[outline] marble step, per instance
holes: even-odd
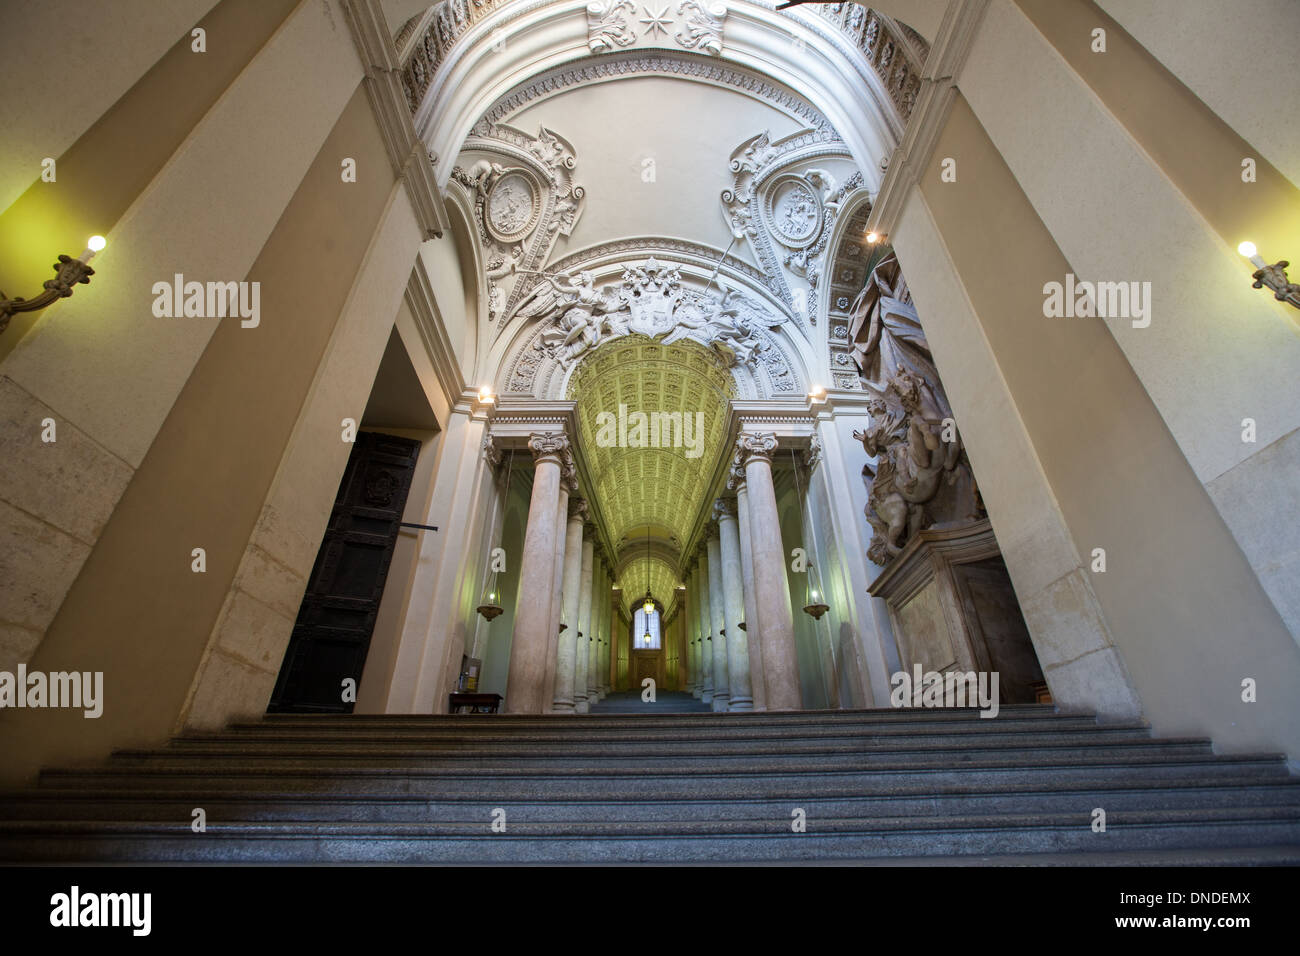
[[[505,833],[492,833],[487,824],[279,823],[212,825],[202,834],[193,833],[188,824],[11,821],[0,824],[0,861],[105,862],[125,859],[151,863],[299,863],[322,862],[482,864],[501,863],[717,863],[847,861],[889,856],[912,857],[1013,853],[1165,852],[1182,849],[1300,848],[1300,815],[1292,808],[1247,808],[1213,811],[1134,811],[1111,816],[1105,833],[1093,833],[1088,814],[1006,814],[892,818],[815,820],[806,833],[792,833],[788,819],[652,823],[569,824],[509,822]]]

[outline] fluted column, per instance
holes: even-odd
[[[729,704],[729,682],[725,610],[722,582],[722,563],[716,522],[711,522],[707,531],[707,545],[709,588],[709,606],[713,640],[711,648],[713,683],[712,709],[716,712],[727,711]]]
[[[742,591],[747,650],[749,658],[751,691],[753,699],[753,711],[767,710],[762,661],[762,643],[760,639],[757,624],[758,617],[755,598],[748,490],[740,457],[738,453],[733,462],[731,474],[727,487],[736,493],[737,517],[742,577]]]
[[[579,498],[569,502],[567,527],[565,538],[563,583],[563,623],[568,625],[559,635],[555,686],[552,709],[560,713],[575,713],[575,649],[577,645],[577,629],[573,624],[578,618],[582,548],[582,531],[587,511],[586,501]]]
[[[725,621],[729,698],[728,709],[732,711],[749,711],[753,709],[747,635],[739,626],[744,620],[741,561],[735,501],[731,499],[719,499],[715,502],[714,513],[719,529],[723,607]]]
[[[712,625],[709,610],[708,565],[707,552],[702,551],[699,556],[697,571],[698,618],[700,629],[700,664],[703,683],[701,690],[702,703],[711,704],[713,699],[712,654]]]
[[[771,470],[771,457],[777,446],[776,436],[770,433],[742,433],[735,444],[741,453],[748,489],[751,545],[754,568],[754,590],[758,616],[758,633],[762,642],[762,657],[767,709],[772,710],[798,710],[802,704],[789,594],[784,572],[784,553]]]
[[[553,433],[534,433],[527,443],[535,458],[535,470],[523,553],[520,566],[520,578],[511,647],[505,706],[506,713],[544,713],[552,700],[546,693],[547,659],[552,632],[552,604],[558,604],[555,563],[560,488],[565,457],[570,449],[566,436]]]
[[[584,540],[581,547],[580,597],[576,624],[578,632],[575,656],[575,711],[581,714],[588,713],[590,701],[588,674],[589,668],[589,644],[591,605],[592,574],[594,554],[594,541],[589,538]]]

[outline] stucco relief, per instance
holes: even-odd
[[[493,126],[491,137],[471,137],[466,143],[466,152],[494,157],[454,168],[451,177],[474,196],[479,238],[483,248],[489,320],[494,322],[511,309],[519,275],[538,268],[549,256],[558,236],[570,235],[585,206],[585,189],[574,181],[576,157],[568,141],[542,126],[534,136],[505,125]]]

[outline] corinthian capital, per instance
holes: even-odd
[[[484,437],[482,444],[482,449],[484,457],[490,468],[495,469],[498,467],[501,461],[501,451],[497,446],[492,436],[489,434]]]
[[[536,460],[546,456],[552,456],[561,459],[570,451],[570,441],[565,435],[551,432],[539,432],[530,434],[528,445]]]
[[[742,432],[736,440],[736,444],[742,464],[746,464],[754,458],[759,458],[770,463],[774,452],[777,447],[777,440],[774,433],[754,433]]]
[[[736,518],[736,503],[734,499],[722,498],[714,500],[712,516],[714,521],[733,520]]]
[[[738,492],[745,484],[746,479],[742,454],[738,449],[733,457],[728,473],[726,485],[727,491]]]
[[[588,511],[588,504],[585,499],[573,497],[568,501],[568,519],[586,522]]]

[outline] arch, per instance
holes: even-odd
[[[862,55],[844,41],[826,42],[829,31],[748,0],[729,3],[722,50],[718,57],[678,53],[706,71],[719,62],[769,78],[763,82],[786,91],[807,90],[806,100],[820,110],[845,144],[874,192],[882,181],[881,160],[889,156],[901,138],[903,122],[879,76]],[[604,55],[593,56],[589,48],[585,0],[523,0],[494,9],[469,27],[441,62],[415,113],[416,130],[440,162],[436,173],[439,186],[445,186],[451,174],[451,161],[477,122],[504,95],[552,69],[579,61],[600,63]],[[790,37],[790,43],[772,42],[774,36]]]

